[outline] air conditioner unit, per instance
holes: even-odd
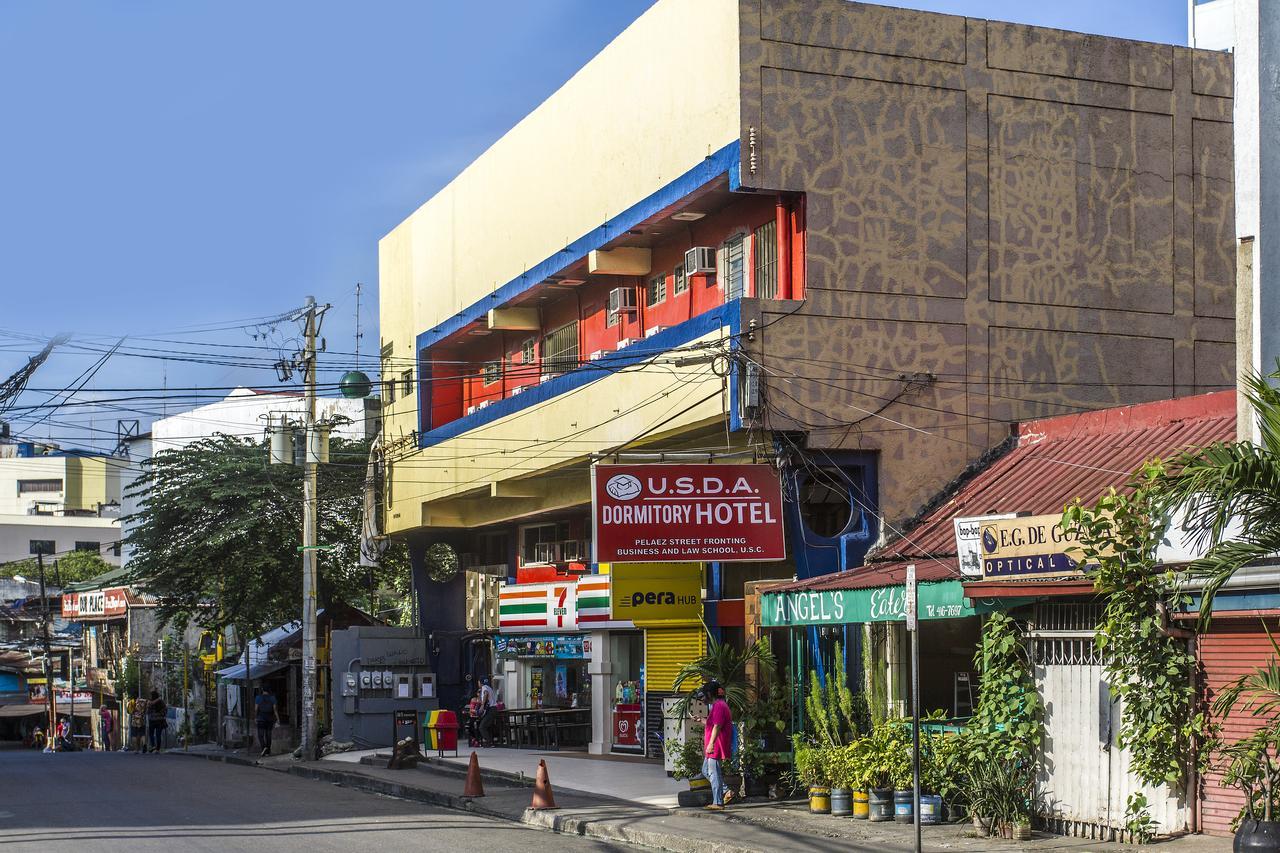
[[[545,373],[540,376],[539,383],[544,383],[556,378],[561,374],[557,373]]]
[[[604,356],[605,352],[604,350],[596,350],[591,353],[588,358],[589,361],[593,361],[600,360]]]
[[[514,396],[523,392],[526,386],[516,386],[509,392],[510,396]]]
[[[477,410],[483,409],[490,405],[494,401],[490,400],[485,400],[478,404],[476,407]]]
[[[649,328],[645,332],[645,338],[651,337],[661,332],[665,331],[667,327],[663,326],[657,326]]]
[[[714,274],[716,270],[716,251],[714,247],[691,247],[685,254],[684,266],[687,275],[706,274]]]
[[[636,313],[638,309],[635,289],[630,287],[619,287],[611,290],[608,295],[608,312],[612,314],[628,313],[632,314]]]
[[[471,415],[476,412],[478,407],[475,405],[471,405],[466,408],[466,414]]]
[[[559,561],[560,543],[556,542],[542,542],[534,544],[535,561],[542,563],[553,563]]]
[[[616,350],[621,350],[630,345],[637,342],[636,339],[626,338],[619,340],[616,346]]]

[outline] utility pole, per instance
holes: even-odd
[[[54,688],[51,661],[51,642],[49,630],[50,616],[45,581],[43,550],[37,550],[37,560],[39,572],[40,591],[43,607],[42,629],[44,652],[44,669],[48,708],[49,722],[47,731],[45,752],[54,752],[54,734],[56,727],[56,701],[54,695]]]
[[[317,745],[316,694],[317,607],[316,603],[317,487],[318,465],[320,453],[320,437],[316,427],[316,365],[317,309],[314,297],[308,296],[306,300],[304,375],[305,379],[303,540],[302,545],[303,567],[303,595],[302,718],[301,748],[303,760],[315,760]]]

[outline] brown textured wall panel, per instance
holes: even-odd
[[[933,60],[961,64],[965,62],[965,18],[852,3],[842,0],[770,0],[759,5],[760,34],[763,39],[814,46]]]
[[[1168,398],[1174,396],[1173,340],[1129,335],[997,327],[990,329],[990,377],[993,414],[1003,420],[1019,420],[1069,413],[1078,407],[1096,408]]]
[[[1172,122],[1169,116],[993,95],[989,103],[990,143],[990,230],[991,296],[995,300],[1169,313],[1173,307],[1173,242],[1174,232]]]
[[[1165,89],[1173,88],[1173,46],[1163,45],[993,21],[987,23],[988,43],[988,65],[992,68],[1128,85]]]
[[[802,304],[744,301],[744,325],[758,323],[746,350],[765,362],[766,428],[803,430],[812,449],[863,449],[880,453],[881,509],[896,526],[1007,433],[1011,421],[1218,389],[1232,381],[1233,340],[1233,243],[1229,61],[1204,52],[830,0],[741,0],[743,186],[805,194],[807,299]],[[912,385],[913,373],[933,375]]]
[[[1229,98],[1233,96],[1233,73],[1231,54],[1225,52],[1194,51],[1193,60],[1193,91],[1198,94]]]
[[[1204,393],[1226,389],[1235,385],[1234,365],[1236,345],[1232,342],[1204,341],[1195,341],[1194,347],[1196,393]]]
[[[1195,308],[1197,315],[1230,318],[1235,315],[1235,241],[1234,234],[1232,125],[1223,122],[1193,121],[1194,156],[1193,183],[1194,205]]]
[[[814,190],[830,194],[835,206],[830,220],[810,229],[810,239],[823,242],[833,262],[830,273],[812,287],[854,291],[964,297],[966,286],[966,116],[963,92],[822,75],[765,69],[762,83],[765,126],[800,125],[805,131],[773,142],[794,147],[788,156],[796,161],[827,164],[810,177]],[[801,102],[789,96],[797,91],[807,93]]]

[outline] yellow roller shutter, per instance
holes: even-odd
[[[706,637],[701,625],[677,628],[649,628],[645,630],[645,660],[646,690],[656,692],[672,692],[674,679],[682,667],[704,653],[706,649]],[[685,688],[694,686],[686,682]]]

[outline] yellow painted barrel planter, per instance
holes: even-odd
[[[816,814],[829,814],[831,810],[831,805],[830,788],[826,786],[810,786],[809,793],[810,812]]]
[[[852,795],[852,818],[865,820],[869,818],[869,796],[867,791],[863,790],[855,790]]]

